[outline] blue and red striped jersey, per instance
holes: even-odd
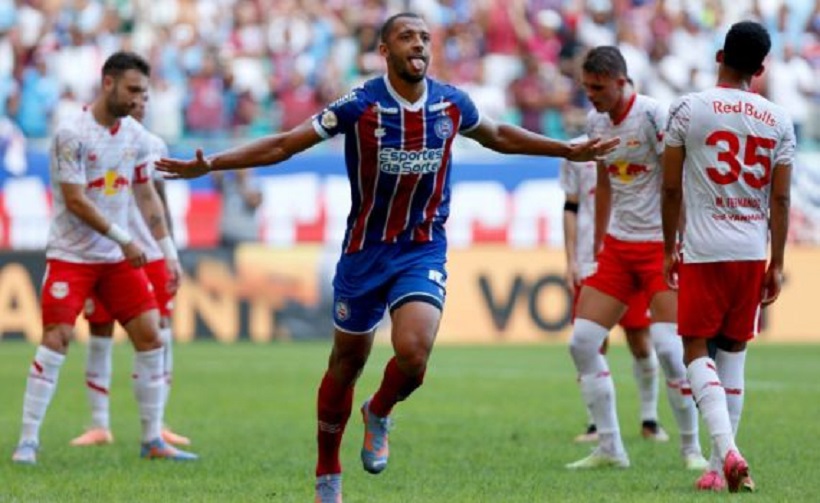
[[[451,154],[454,139],[458,132],[465,132],[477,127],[480,121],[479,112],[467,94],[452,86],[427,78],[425,92],[417,102],[411,103],[400,97],[385,76],[372,79],[329,105],[313,118],[314,129],[325,139],[340,133],[345,134],[345,161],[351,187],[352,203],[343,245],[343,253],[354,253],[373,243],[420,242],[445,239],[444,224],[449,214]]]

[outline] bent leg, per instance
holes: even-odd
[[[605,358],[599,351],[611,328],[621,317],[625,309],[625,303],[590,286],[584,286],[580,296],[577,315],[570,344],[570,352],[577,370],[584,400],[591,413],[598,431],[601,449],[608,455],[625,457],[624,450],[620,435],[617,416],[614,384]]]
[[[427,364],[437,332],[441,316],[440,308],[425,302],[408,302],[392,312],[392,332],[391,337],[395,355],[387,364],[381,384],[369,405],[370,411],[378,417],[387,417],[396,403],[405,399],[422,384]]]
[[[37,350],[29,371],[23,405],[23,422],[21,432],[21,441],[13,457],[14,462],[36,464],[36,453],[39,442],[39,430],[57,385],[59,375],[70,341],[73,337],[73,327],[77,316],[82,310],[83,305],[100,273],[99,266],[86,264],[75,264],[52,260],[48,260],[48,266],[42,282],[42,323],[44,332],[41,343]]]

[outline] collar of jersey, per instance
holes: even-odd
[[[426,76],[424,82],[425,87],[422,95],[415,103],[411,103],[399,95],[392,86],[386,74],[382,77],[388,92],[391,96],[394,99],[404,108],[412,112],[416,112],[422,109],[427,100],[428,92],[428,84]]]

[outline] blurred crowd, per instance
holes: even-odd
[[[133,0],[0,0],[0,118],[10,118],[28,138],[47,138],[54,124],[90,100],[99,81],[99,67],[110,53],[124,48],[145,55],[152,64],[149,128],[172,143],[189,138],[248,138],[295,126],[354,85],[383,71],[383,60],[378,54],[378,28],[388,15],[407,9],[424,15],[433,32],[434,52],[430,75],[465,88],[484,114],[554,136],[571,137],[581,130],[587,104],[577,82],[579,62],[588,46],[618,45],[627,59],[630,75],[640,91],[667,103],[682,93],[714,85],[715,54],[730,23],[743,19],[758,19],[770,29],[774,43],[767,71],[756,83],[757,90],[788,109],[805,144],[820,140],[820,0]]]

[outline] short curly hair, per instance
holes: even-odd
[[[771,41],[768,31],[761,24],[751,21],[743,21],[733,24],[725,38],[723,50],[723,64],[745,75],[753,75],[761,69],[763,62],[771,48]]]

